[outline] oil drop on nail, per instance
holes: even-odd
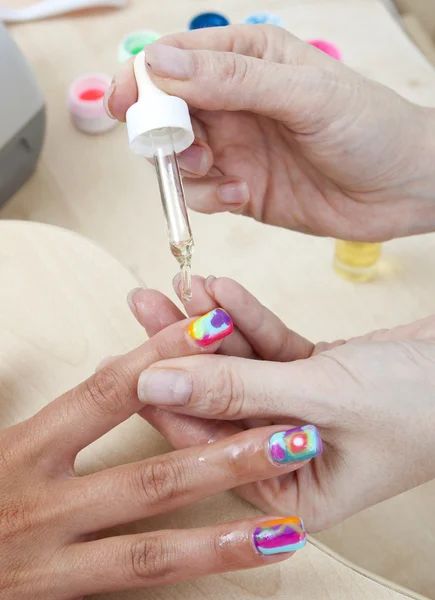
[[[192,292],[191,261],[191,256],[185,258],[182,262],[180,266],[181,274],[181,292],[182,300],[189,303],[192,299]]]

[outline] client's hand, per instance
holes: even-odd
[[[298,518],[274,519],[254,519],[199,529],[182,531],[162,531],[97,539],[96,533],[110,527],[169,511],[238,485],[292,471],[297,464],[274,465],[267,452],[267,439],[284,428],[277,426],[243,432],[213,444],[175,452],[81,477],[75,477],[74,464],[77,452],[131,416],[141,408],[136,392],[139,373],[160,359],[216,351],[220,339],[232,331],[232,323],[225,311],[219,310],[197,321],[182,321],[163,331],[141,347],[103,367],[90,379],[51,403],[29,420],[0,432],[0,597],[4,600],[67,600],[90,594],[160,585],[212,573],[261,566],[286,557],[305,543],[303,524]],[[183,394],[183,388],[173,388],[173,393]]]
[[[220,351],[228,355],[197,356],[157,362],[143,372],[139,380],[139,399],[148,406],[140,413],[163,433],[177,449],[224,438],[258,423],[254,420],[291,424],[287,433],[270,436],[269,455],[284,468],[317,452],[317,438],[314,430],[305,426],[317,426],[324,443],[324,453],[297,471],[238,487],[240,495],[266,511],[301,514],[311,532],[324,529],[363,509],[435,477],[435,447],[432,441],[435,428],[435,316],[408,326],[371,333],[361,338],[316,346],[289,330],[280,320],[235,282],[227,279],[195,279],[194,302],[186,307],[191,315],[220,305],[231,313],[236,329],[234,335],[223,343]],[[183,317],[179,310],[166,298],[154,291],[138,291],[132,296],[131,304],[137,317],[151,335],[162,327]]]

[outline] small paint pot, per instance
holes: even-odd
[[[104,74],[97,73],[83,75],[74,80],[71,84],[68,91],[68,106],[72,121],[76,128],[85,133],[93,134],[102,133],[111,130],[116,126],[117,122],[109,117],[106,113],[104,107],[104,94],[111,84],[111,78]]]
[[[246,17],[243,21],[243,23],[248,24],[268,24],[278,26],[284,28],[284,23],[282,19],[277,15],[273,13],[269,12],[258,12]]]
[[[162,34],[148,30],[143,30],[130,33],[123,38],[118,48],[118,62],[123,63],[143,50],[145,46],[154,42],[160,38]]]
[[[188,30],[192,30],[204,28],[209,28],[223,26],[227,26],[231,23],[226,17],[218,13],[211,13],[201,13],[194,17],[190,22],[188,26]]]
[[[342,61],[342,54],[339,48],[334,44],[326,40],[320,40],[310,40],[306,42],[315,47],[331,57],[337,60]]]

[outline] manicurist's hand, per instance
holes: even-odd
[[[177,449],[212,441],[221,440],[240,431],[264,425],[290,424],[285,433],[273,434],[268,441],[270,455],[276,464],[293,465],[318,453],[318,432],[323,440],[323,453],[297,471],[242,486],[238,490],[240,495],[267,512],[301,514],[310,532],[324,529],[361,510],[429,480],[435,477],[435,449],[432,441],[435,429],[435,317],[394,329],[375,332],[357,339],[315,345],[291,331],[274,315],[238,284],[228,279],[194,278],[193,302],[185,306],[191,315],[220,305],[230,311],[236,328],[234,334],[224,341],[217,355],[188,357],[156,362],[139,377],[139,397],[145,406],[141,414],[163,433]],[[141,290],[133,295],[130,303],[136,316],[151,335],[182,317],[180,311],[158,292]]]
[[[188,32],[164,37],[146,48],[146,61],[154,83],[166,93],[184,98],[191,107],[196,137],[195,144],[179,157],[184,172],[188,203],[194,209],[201,212],[235,211],[273,225],[311,233],[361,241],[377,241],[435,230],[435,177],[433,166],[435,155],[435,112],[412,105],[391,90],[367,79],[277,26],[237,25]],[[131,63],[126,63],[117,74],[107,102],[108,109],[117,118],[123,121],[127,109],[138,97]]]
[[[305,532],[300,518],[258,518],[194,530],[156,531],[136,535],[98,538],[98,533],[114,526],[175,509],[235,486],[293,471],[298,464],[277,464],[269,457],[268,446],[269,437],[289,427],[275,426],[236,433],[213,444],[190,448],[81,477],[74,475],[74,464],[77,453],[96,439],[127,419],[142,407],[136,392],[139,373],[160,359],[213,352],[233,327],[228,315],[219,309],[201,319],[179,322],[159,333],[141,347],[125,356],[106,362],[94,376],[50,404],[29,420],[0,432],[0,597],[4,600],[72,600],[90,594],[162,585],[211,573],[262,566],[287,557],[305,544]]]

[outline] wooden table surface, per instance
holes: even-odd
[[[324,37],[336,42],[342,49],[346,64],[388,85],[416,103],[435,105],[435,76],[433,70],[382,5],[374,0],[342,1],[289,0],[214,0],[161,0],[157,3],[143,0],[132,0],[124,11],[65,17],[50,21],[10,27],[11,32],[35,70],[46,97],[48,112],[48,132],[42,159],[36,174],[0,212],[0,218],[40,221],[65,227],[97,241],[133,273],[132,284],[138,279],[173,296],[170,281],[177,267],[168,249],[155,176],[151,167],[129,152],[124,125],[103,136],[90,137],[75,131],[70,123],[65,102],[67,86],[73,78],[84,72],[116,70],[117,43],[125,33],[142,27],[164,32],[182,30],[193,14],[208,9],[220,10],[236,22],[256,10],[267,8],[283,16],[288,28],[301,38]],[[192,215],[192,225],[197,247],[194,263],[195,273],[232,276],[245,285],[292,327],[315,341],[356,335],[376,328],[398,325],[435,312],[435,235],[429,235],[386,243],[380,278],[367,285],[354,285],[337,278],[332,269],[333,242],[266,227],[240,217]],[[321,536],[322,540],[365,567],[435,598],[435,576],[430,558],[435,538],[435,520],[432,513],[434,486],[427,486],[376,508]],[[414,524],[413,542],[405,548],[401,536],[403,522]]]

